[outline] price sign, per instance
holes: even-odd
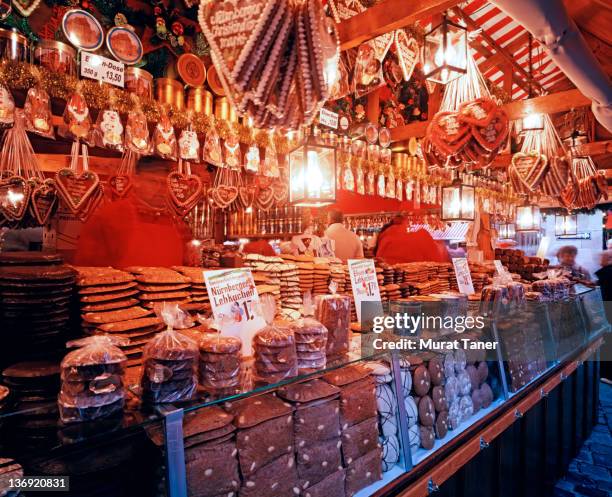
[[[324,108],[321,108],[320,113],[319,120],[320,124],[329,127],[333,129],[338,129],[339,114]]]
[[[373,259],[350,259],[347,261],[349,270],[358,321],[362,323],[362,302],[381,302],[381,299],[375,267]],[[382,314],[382,304],[380,310]]]
[[[494,260],[494,264],[496,269],[497,274],[500,276],[504,276],[506,272],[504,267],[501,261],[499,260]]]
[[[125,64],[99,55],[86,52],[81,52],[81,76],[107,83],[123,88],[125,75]]]
[[[252,339],[255,333],[266,325],[261,308],[260,301],[250,269],[240,268],[233,268],[224,270],[204,271],[204,278],[214,317],[221,329],[222,334],[241,338],[243,355],[252,356]]]
[[[458,286],[460,292],[466,295],[471,295],[475,293],[469,267],[468,262],[466,258],[452,258],[456,278]]]

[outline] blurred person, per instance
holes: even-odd
[[[563,269],[571,273],[572,277],[584,283],[589,283],[592,279],[588,270],[582,266],[578,265],[576,261],[578,250],[575,246],[567,245],[568,246],[563,246],[558,249],[556,256],[559,262],[559,268]]]
[[[244,245],[242,251],[246,254],[250,253],[253,254],[258,254],[264,256],[275,256],[276,254],[274,250],[268,241],[262,238],[254,238]]]
[[[398,215],[393,220],[391,226],[387,227],[379,236],[375,256],[382,259],[389,264],[412,262],[432,261],[433,262],[450,262],[451,260],[448,252],[443,244],[434,240],[430,233],[422,228],[414,232],[408,232],[408,220],[406,216]]]
[[[595,272],[601,291],[604,308],[608,322],[612,323],[612,250],[608,249],[602,253],[600,261],[601,268]],[[601,350],[601,378],[608,383],[612,383],[612,340],[607,335]]]
[[[333,248],[335,256],[345,262],[349,259],[360,259],[364,257],[362,242],[356,234],[345,227],[343,223],[344,217],[342,212],[338,210],[330,210],[328,214],[328,221],[329,225],[325,232],[325,237],[333,241]]]

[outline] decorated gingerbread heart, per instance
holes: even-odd
[[[32,191],[30,207],[32,215],[40,225],[46,225],[57,204],[58,197],[54,179],[49,178],[42,183],[36,186]]]
[[[121,174],[117,174],[110,177],[108,181],[108,185],[110,189],[112,194],[120,198],[125,197],[132,187],[131,176]]]
[[[197,176],[174,171],[169,174],[167,178],[168,195],[171,202],[181,210],[185,209],[189,210],[200,200],[202,193],[202,184],[201,179]]]
[[[238,197],[242,205],[246,208],[251,207],[255,199],[255,194],[256,190],[254,186],[249,185],[247,186],[242,186],[238,187]]]
[[[483,127],[489,124],[494,117],[497,104],[492,100],[488,98],[479,98],[462,104],[458,111],[460,120],[468,124],[475,125]]]
[[[286,201],[288,197],[288,187],[286,184],[279,182],[275,182],[272,187],[274,194],[274,199],[277,204],[282,203]]]
[[[214,197],[218,204],[223,205],[222,209],[228,207],[235,201],[238,196],[238,188],[234,186],[220,185],[215,188]]]
[[[482,147],[489,151],[497,150],[503,142],[508,138],[509,121],[505,112],[501,109],[498,108],[493,111],[492,119],[484,126],[477,124],[470,124],[471,132],[474,137]]]
[[[22,219],[27,209],[31,192],[31,188],[28,182],[22,176],[12,176],[0,181],[0,211],[8,220],[17,221]]]
[[[265,187],[260,187],[257,194],[256,199],[257,206],[261,209],[265,211],[269,210],[272,205],[274,201],[274,189],[270,186]]]
[[[470,138],[470,128],[467,124],[460,121],[457,113],[451,112],[438,112],[430,125],[428,135],[435,146],[447,155],[455,155],[465,145]]]
[[[78,175],[73,169],[64,168],[59,170],[56,174],[55,179],[58,193],[71,212],[77,213],[83,208],[90,196],[94,194],[99,185],[99,178],[96,173],[89,171],[85,171]]]

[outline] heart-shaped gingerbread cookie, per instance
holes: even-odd
[[[254,186],[249,185],[247,186],[240,186],[238,189],[238,197],[240,201],[244,208],[247,208],[252,206],[255,198],[255,194],[256,190]]]
[[[274,194],[274,199],[277,204],[283,203],[287,200],[288,196],[288,187],[285,183],[277,182],[272,185],[272,187]]]
[[[91,195],[95,192],[99,185],[99,178],[96,173],[89,171],[85,171],[78,175],[73,169],[64,168],[59,170],[56,174],[55,181],[58,193],[72,213],[78,213],[84,206]]]
[[[27,211],[31,193],[31,187],[27,180],[20,176],[12,176],[6,179],[0,180],[0,211],[8,220],[15,221],[21,220]]]
[[[460,120],[471,125],[475,125],[483,127],[488,125],[495,115],[495,111],[497,107],[496,103],[492,100],[488,98],[480,98],[461,104],[458,111]]]
[[[54,180],[50,178],[36,186],[32,191],[30,207],[32,215],[40,225],[46,225],[57,204],[58,198]]]
[[[117,174],[110,177],[108,181],[108,185],[110,189],[112,194],[120,198],[125,197],[131,189],[133,185],[130,176],[122,174]]]
[[[256,199],[257,206],[261,209],[265,211],[270,209],[274,201],[274,189],[270,186],[265,187],[260,187],[257,194]]]
[[[168,195],[171,202],[180,210],[190,210],[200,199],[202,195],[202,184],[201,179],[197,176],[174,171],[167,176],[167,181]]]
[[[498,108],[493,111],[493,116],[486,126],[482,126],[474,124],[471,125],[471,132],[474,137],[482,147],[489,151],[497,150],[503,142],[508,138],[509,121],[505,112],[501,109]]]
[[[447,155],[455,155],[465,145],[470,138],[470,128],[467,124],[460,121],[457,113],[451,112],[438,112],[430,125],[429,132],[430,137],[435,146]]]

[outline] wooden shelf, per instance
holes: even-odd
[[[251,238],[276,239],[281,239],[290,238],[297,235],[302,234],[298,232],[294,232],[292,233],[266,234],[252,233],[254,234],[231,234],[227,235],[227,239]]]

